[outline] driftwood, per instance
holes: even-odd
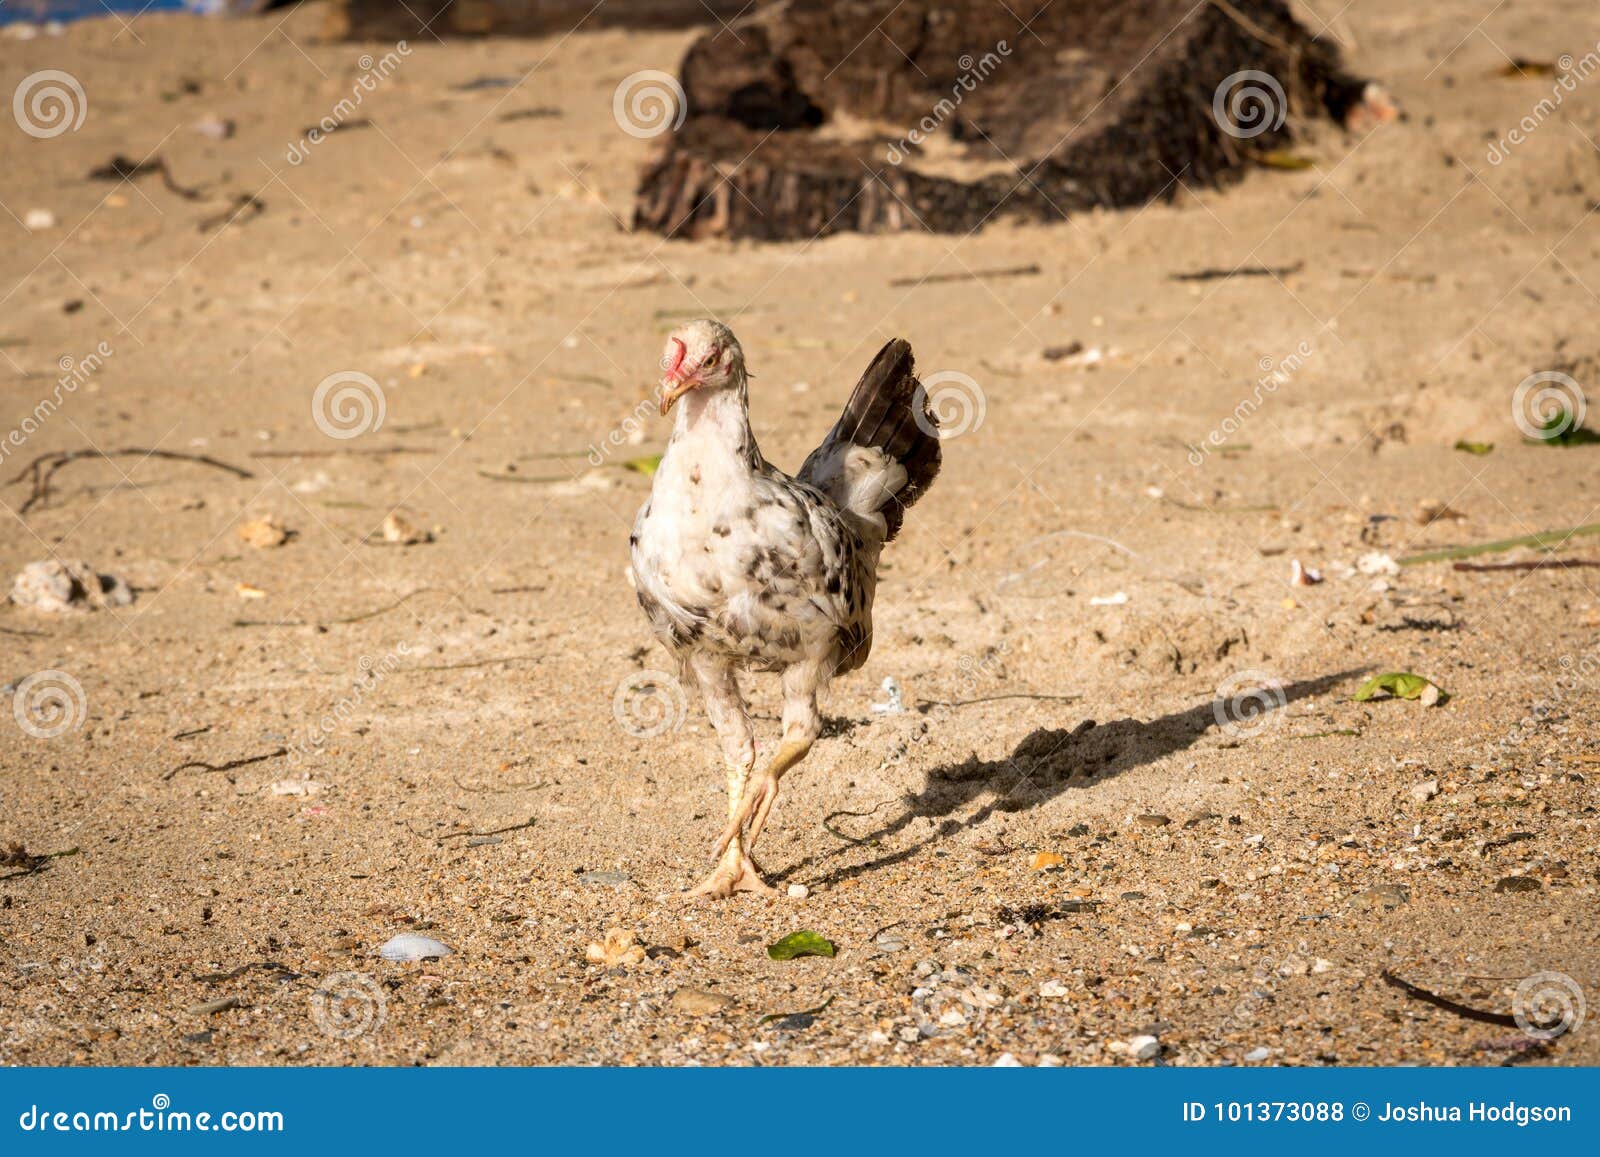
[[[404,0],[331,0],[326,13],[323,34],[327,39],[432,41],[433,37],[540,36],[606,27],[660,28],[686,28],[736,17],[747,5],[733,0],[609,0],[598,4],[591,0]]]
[[[1320,114],[1342,121],[1360,109],[1382,119],[1393,114],[1377,91],[1343,70],[1336,46],[1312,36],[1279,0],[1135,0],[1089,5],[1036,0],[773,0],[742,19],[707,31],[689,48],[680,70],[684,106],[642,174],[635,207],[635,226],[669,235],[804,239],[841,231],[970,231],[998,215],[1054,220],[1092,206],[1132,206],[1175,196],[1182,187],[1223,185],[1248,171],[1252,158],[1286,148],[1298,124]]]

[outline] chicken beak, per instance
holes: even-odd
[[[678,398],[699,384],[694,378],[690,377],[675,379],[669,377],[662,380],[661,384],[660,415],[666,416]]]

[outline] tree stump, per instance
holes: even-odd
[[[1297,121],[1321,115],[1343,121],[1358,108],[1384,118],[1393,114],[1376,89],[1344,71],[1336,46],[1312,36],[1280,0],[1123,0],[1100,4],[1029,0],[780,0],[694,41],[680,67],[683,100],[676,125],[642,172],[634,226],[672,236],[796,239],[848,230],[968,232],[999,216],[1054,220],[1093,206],[1126,207],[1174,196],[1182,185],[1218,186],[1237,178],[1256,155],[1287,147]]]
[[[601,27],[686,28],[734,17],[747,6],[730,0],[608,0],[598,4],[590,0],[330,0],[322,34],[330,40],[417,40],[438,37],[541,36]]]

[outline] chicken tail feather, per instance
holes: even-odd
[[[820,488],[840,505],[864,516],[881,515],[886,523],[885,541],[895,538],[906,512],[932,483],[942,465],[937,419],[917,378],[910,344],[901,339],[892,339],[878,352],[858,383],[834,427],[801,468],[800,479]]]

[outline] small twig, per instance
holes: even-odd
[[[1453,564],[1453,570],[1467,572],[1528,571],[1546,569],[1571,569],[1600,567],[1600,560],[1580,559],[1543,559],[1532,561],[1505,563],[1477,564],[1465,562],[1457,562]]]
[[[346,625],[372,619],[395,609],[417,595],[430,592],[441,593],[451,593],[440,588],[422,587],[414,590],[390,603],[367,612],[352,616],[314,621],[332,625]],[[301,619],[285,620],[266,620],[234,619],[232,625],[236,627],[253,627],[262,626],[283,627],[312,625],[313,621]]]
[[[383,447],[350,447],[291,450],[287,449],[261,450],[251,452],[250,457],[255,459],[308,458],[321,458],[356,455],[384,456],[398,454],[420,454],[433,452],[430,448],[400,445]]]
[[[1600,534],[1600,523],[1592,523],[1570,528],[1541,532],[1536,534],[1501,540],[1471,546],[1443,549],[1397,559],[1399,565],[1405,566],[1467,558],[1485,554],[1505,552],[1520,547],[1532,547],[1550,550],[1557,549],[1573,538]]]
[[[1021,699],[1039,701],[1075,702],[1082,699],[1082,695],[1061,695],[1022,693],[1009,693],[1005,694],[955,701],[918,700],[919,713],[927,713],[920,708],[938,706],[956,708],[971,705],[1013,699]]]
[[[1302,271],[1305,262],[1300,261],[1288,266],[1271,267],[1258,265],[1254,266],[1237,266],[1229,268],[1218,267],[1206,268],[1190,272],[1169,274],[1169,279],[1181,282],[1202,282],[1235,278],[1260,277],[1280,278]]]
[[[548,786],[549,781],[528,781],[506,784],[494,787],[472,787],[465,784],[457,777],[453,782],[460,791],[473,794],[505,794],[519,790],[538,790]]]
[[[10,628],[0,625],[0,633],[22,637],[46,637],[46,632],[31,630]]]
[[[19,483],[25,478],[31,478],[32,492],[17,510],[24,515],[48,496],[50,483],[56,472],[71,462],[84,459],[96,459],[109,460],[115,457],[137,457],[192,462],[221,470],[243,479],[250,479],[255,476],[248,471],[209,456],[143,448],[126,448],[109,451],[86,449],[54,452],[40,456],[28,464],[23,471],[4,484],[9,486]]]
[[[272,751],[258,755],[233,760],[221,765],[215,765],[202,761],[190,761],[173,768],[162,777],[164,781],[169,781],[182,772],[193,769],[205,772],[226,772],[287,755],[288,749],[280,746]]]
[[[522,656],[511,656],[459,663],[419,665],[397,669],[396,673],[427,671],[449,671],[479,668],[502,664],[522,662],[541,662],[545,657],[538,655],[526,655]]]
[[[1401,979],[1387,969],[1379,975],[1386,983],[1401,990],[1409,996],[1446,1010],[1467,1019],[1507,1027],[1519,1027],[1514,1016],[1481,1010],[1450,999]]]
[[[441,842],[450,839],[468,837],[478,838],[502,834],[515,831],[527,829],[535,826],[537,817],[531,817],[524,822],[488,831],[467,831],[450,833],[434,837]]]
[[[926,284],[996,279],[1037,275],[1043,272],[1038,264],[986,270],[974,271],[967,270],[941,274],[931,274],[921,277],[903,277],[891,279],[888,283],[890,287],[913,287]]]
[[[250,971],[260,969],[272,971],[286,975],[290,979],[298,979],[302,974],[281,963],[274,961],[257,961],[244,964],[226,972],[216,972],[199,975],[194,978],[198,981],[205,983],[217,983],[233,979]]]
[[[44,870],[52,860],[79,854],[80,850],[77,846],[58,852],[35,854],[27,853],[21,844],[13,844],[7,849],[0,849],[0,863],[9,866],[20,866],[19,870],[0,877],[0,881],[9,880],[34,875]]]
[[[251,210],[248,220],[265,212],[266,205],[257,194],[238,193],[229,208],[202,219],[198,225],[199,232],[208,232],[216,226],[231,224],[245,208]]]
[[[560,476],[526,476],[514,474],[500,473],[479,469],[477,475],[491,480],[518,483],[550,483],[572,481],[572,475]]]
[[[207,724],[201,727],[173,734],[170,738],[174,740],[183,740],[193,738],[211,731],[214,725]]]
[[[775,1021],[785,1020],[791,1017],[820,1015],[833,1003],[835,998],[833,994],[829,994],[822,1004],[810,1009],[791,1013],[770,1013],[761,1017],[757,1024],[765,1024]]]

